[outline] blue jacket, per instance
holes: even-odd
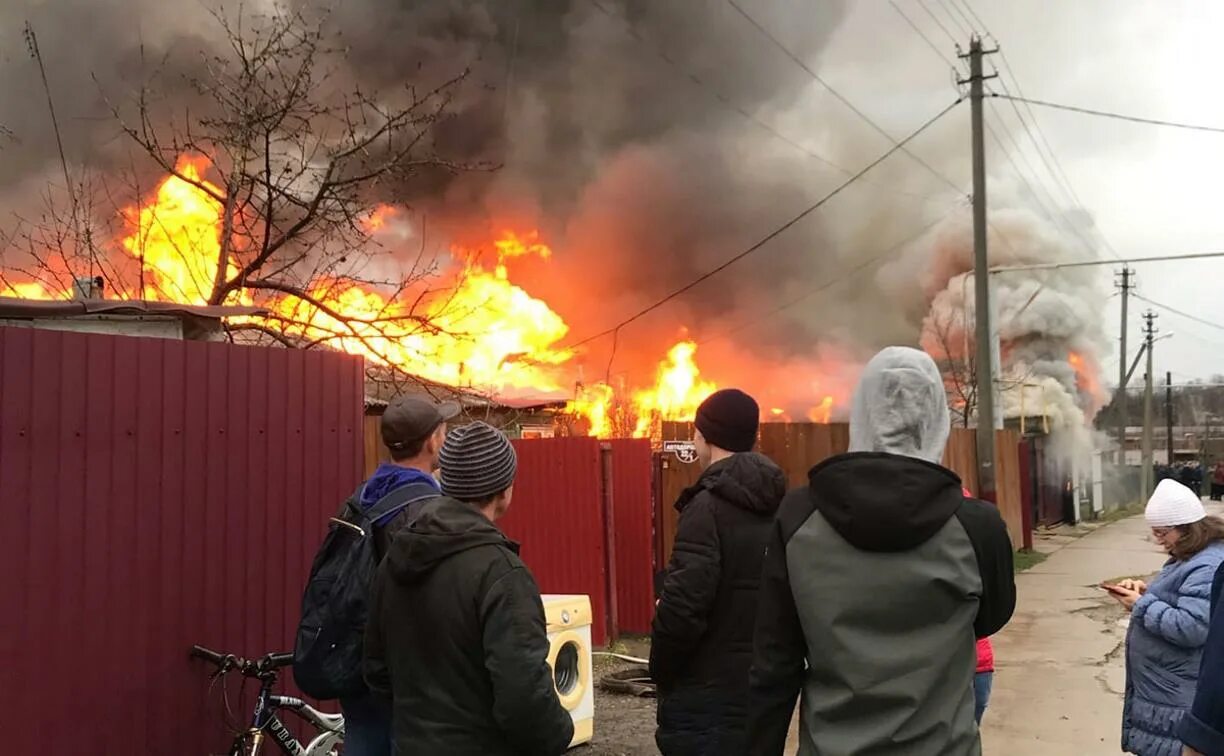
[[[1203,660],[1199,678],[1199,683],[1191,711],[1182,720],[1178,732],[1183,742],[1207,756],[1224,756],[1224,610],[1219,599],[1224,580],[1224,565],[1216,571],[1211,594],[1212,616],[1210,627],[1203,653]]]
[[[1184,561],[1170,560],[1133,607],[1127,638],[1127,677],[1122,726],[1122,746],[1124,751],[1142,756],[1180,756],[1182,745],[1176,729],[1192,703],[1207,635],[1212,581],[1216,571],[1224,560],[1224,544],[1216,542]]]

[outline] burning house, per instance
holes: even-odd
[[[0,12],[0,20],[25,20],[34,57],[0,77],[0,121],[21,144],[0,176],[0,203],[19,217],[41,217],[4,235],[0,296],[63,301],[83,271],[98,271],[112,300],[252,308],[225,320],[234,339],[360,353],[371,366],[511,405],[516,402],[564,403],[566,433],[651,436],[662,420],[690,420],[698,402],[717,386],[737,385],[757,396],[768,420],[826,421],[842,417],[861,365],[882,345],[919,342],[945,360],[951,375],[969,368],[972,305],[963,288],[971,264],[969,218],[962,196],[893,159],[745,261],[703,278],[803,208],[880,151],[845,110],[793,75],[793,63],[747,41],[743,20],[695,0],[661,3],[646,0],[398,3],[358,0],[320,10],[304,0],[266,9],[224,3],[214,18],[198,9],[170,14],[151,0],[78,1]],[[1020,275],[996,281],[1005,379],[1039,387],[1042,398],[1004,388],[1002,406],[1048,404],[1052,435],[1083,442],[1085,422],[1098,401],[1100,287],[1085,273],[1045,280]],[[1082,254],[1072,235],[1029,210],[1031,197],[992,188],[992,260],[1032,263]],[[796,54],[816,57],[845,13],[844,2],[814,8],[780,4],[763,20],[789,32]],[[803,123],[828,159],[812,160],[743,115],[760,112]],[[924,136],[923,150],[934,164],[963,174],[963,134],[941,123]],[[56,121],[29,105],[49,95],[69,114]],[[950,401],[972,422],[971,400],[950,388]],[[136,31],[118,18],[157,19]],[[55,136],[61,127],[68,157],[61,161]]]

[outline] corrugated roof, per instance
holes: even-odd
[[[96,299],[80,300],[35,300],[7,297],[0,297],[0,318],[47,318],[95,315],[156,315],[177,317],[188,316],[217,319],[242,316],[263,315],[268,313],[267,309],[251,306],[235,306],[191,305],[168,302]]]

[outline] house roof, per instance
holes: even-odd
[[[34,300],[0,296],[0,318],[29,319],[96,315],[157,316],[181,317],[188,316],[215,319],[268,314],[266,309],[252,306],[237,306],[191,305],[169,302],[97,299],[69,300]]]

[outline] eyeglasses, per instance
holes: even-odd
[[[1164,538],[1176,530],[1173,528],[1152,528],[1151,531],[1153,537],[1159,540]]]

